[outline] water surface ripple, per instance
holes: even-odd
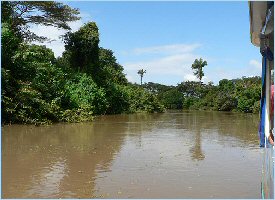
[[[257,126],[259,120],[257,115],[235,113],[191,111],[171,111],[161,114],[146,114],[116,115],[97,117],[95,121],[88,123],[66,124],[61,123],[48,126],[14,125],[2,127],[2,198],[8,198],[255,198],[260,198],[261,170],[261,161],[262,153],[258,146]]]

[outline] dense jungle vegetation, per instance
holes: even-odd
[[[77,32],[71,32],[67,22],[78,20],[79,11],[61,3],[53,2],[15,1],[9,2],[1,2],[2,7],[1,14],[1,29],[2,33],[1,60],[1,107],[2,123],[33,123],[37,124],[55,122],[75,122],[92,120],[95,115],[142,112],[163,112],[165,108],[170,109],[195,109],[252,112],[258,112],[261,88],[260,77],[245,78],[232,80],[221,80],[216,87],[212,83],[206,84],[199,82],[183,82],[175,86],[167,86],[151,82],[139,85],[128,82],[123,71],[123,67],[117,61],[112,50],[99,46],[100,37],[98,28],[95,22],[86,23]],[[68,31],[64,37],[65,51],[61,57],[55,58],[53,51],[45,46],[31,44],[32,41],[44,41],[49,39],[31,32],[29,28],[30,24],[38,24],[48,26],[54,26]],[[200,79],[204,75],[201,70],[199,75]]]
[[[218,85],[216,86],[212,83],[204,84],[200,82],[189,81],[183,82],[175,86],[168,86],[149,82],[143,85],[147,90],[156,95],[160,102],[168,109],[188,109],[203,110],[226,111],[236,111],[250,113],[258,113],[260,108],[261,86],[261,77],[256,76],[254,77],[243,77],[238,79],[228,80],[226,79],[220,80]]]

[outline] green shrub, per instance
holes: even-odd
[[[107,102],[106,95],[104,89],[98,87],[91,77],[84,73],[80,73],[75,76],[73,80],[69,80],[66,85],[65,88],[66,95],[69,101],[69,105],[66,105],[70,108],[75,109],[82,109],[89,110],[94,114],[104,114],[109,106]]]

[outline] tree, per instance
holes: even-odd
[[[142,69],[140,69],[140,71],[139,69],[137,73],[140,75],[141,79],[141,84],[142,86],[142,81],[143,77],[146,72],[146,70]]]
[[[30,25],[32,24],[48,26],[54,26],[60,29],[71,30],[70,25],[69,27],[68,22],[75,21],[81,18],[77,16],[79,13],[78,9],[71,8],[63,3],[51,1],[2,1],[1,4],[2,8],[1,11],[1,22],[4,22],[10,24],[12,30],[26,40],[29,41],[35,40],[42,41],[46,40],[47,38],[43,36],[39,36],[29,30]]]
[[[94,78],[97,78],[95,80],[98,84],[103,85],[105,85],[111,82],[114,83],[125,85],[127,84],[127,80],[124,73],[123,72],[123,66],[122,66],[118,63],[116,58],[112,50],[103,48],[101,47],[99,50],[99,68],[98,75]]]
[[[5,71],[4,81],[6,85],[4,89],[4,93],[9,95],[10,98],[11,93],[17,94],[19,76],[27,78],[27,76],[31,76],[30,70],[36,67],[34,66],[28,65],[22,62],[16,62],[16,57],[20,51],[25,51],[22,47],[26,47],[24,41],[38,40],[42,41],[48,38],[36,35],[29,30],[28,29],[31,24],[36,24],[48,26],[53,26],[69,30],[68,22],[80,19],[77,16],[79,13],[77,9],[73,9],[68,6],[61,3],[54,2],[28,1],[1,1],[1,38],[2,42],[1,47],[2,48],[1,55],[2,56],[1,63],[1,67],[3,72]],[[36,51],[26,51],[24,56],[28,53],[35,53]]]
[[[68,22],[78,20],[77,16],[79,13],[77,9],[73,9],[68,6],[61,3],[54,2],[28,1],[1,1],[1,37],[2,45],[1,58],[2,84],[1,101],[2,105],[1,113],[3,117],[3,122],[30,122],[43,121],[51,118],[48,113],[52,113],[53,109],[57,104],[51,102],[59,91],[56,87],[62,85],[61,80],[62,76],[59,70],[55,69],[53,52],[44,47],[34,46],[29,46],[25,43],[34,40],[43,41],[48,38],[39,36],[29,30],[30,25],[35,24],[37,25],[52,26],[69,30]],[[51,91],[47,93],[45,89]]]
[[[165,92],[164,92],[158,96],[160,98],[161,104],[162,102],[164,106],[169,109],[182,109],[182,104],[184,99],[184,95],[180,92],[179,93],[178,89],[175,87],[171,89]]]
[[[198,59],[195,59],[194,63],[192,65],[192,69],[194,70],[194,74],[200,81],[201,82],[203,75],[204,77],[203,66],[204,68],[207,64],[207,61],[203,61],[203,60],[201,57],[198,61]]]
[[[68,95],[70,107],[84,109],[91,112],[91,114],[103,114],[105,113],[108,106],[108,103],[106,99],[106,95],[104,89],[98,87],[91,77],[89,76],[85,73],[76,73],[74,79],[70,80],[66,86],[66,94]]]
[[[65,35],[65,48],[67,52],[64,52],[69,54],[71,66],[79,71],[84,72],[91,74],[95,77],[96,74],[99,69],[97,68],[99,57],[99,35],[98,28],[95,22],[88,22],[77,31],[73,33],[70,32]]]
[[[149,91],[149,92],[154,94],[159,95],[165,92],[174,88],[174,86],[167,86],[162,84],[150,82],[143,84],[143,88],[144,88]]]
[[[192,81],[185,81],[187,82],[183,82],[179,84],[178,85],[177,87],[180,92],[186,97],[191,97],[200,98],[201,96],[200,85],[198,82]]]
[[[160,103],[156,96],[139,86],[132,86],[127,80],[123,71],[123,67],[117,61],[112,50],[99,48],[99,35],[98,28],[95,22],[90,22],[86,24],[74,33],[70,32],[65,35],[65,45],[66,50],[60,58],[56,59],[52,50],[40,45],[31,45],[27,43],[31,40],[43,40],[47,38],[33,34],[28,29],[31,24],[36,24],[50,26],[50,25],[69,30],[67,22],[78,19],[75,15],[79,12],[60,3],[50,2],[34,2],[30,1],[6,2],[1,2],[2,7],[1,32],[2,49],[1,72],[2,83],[1,104],[2,123],[33,123],[37,124],[61,121],[69,121],[73,122],[91,120],[94,115],[144,111],[151,112],[162,112],[164,108]],[[142,70],[142,76],[146,71]]]

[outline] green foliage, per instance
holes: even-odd
[[[162,93],[162,94],[158,96],[161,102],[165,107],[165,108],[170,109],[181,109],[183,108],[183,104],[184,96],[182,93],[177,90],[177,88],[172,88],[174,89],[171,89]]]
[[[11,69],[16,79],[18,79],[22,81],[29,81],[31,80],[37,75],[36,72],[37,69],[46,68],[54,63],[55,59],[54,57],[54,53],[49,49],[44,46],[33,45],[29,45],[22,43],[17,50],[12,58],[13,64],[12,68]]]
[[[155,95],[142,88],[133,86],[129,84],[123,72],[123,68],[117,61],[112,50],[99,48],[99,36],[98,29],[95,22],[90,22],[86,24],[74,33],[68,32],[65,37],[65,46],[66,50],[63,54],[63,56],[56,59],[52,51],[44,46],[26,44],[26,41],[35,39],[40,40],[47,39],[36,35],[28,30],[28,25],[33,23],[48,26],[50,25],[65,29],[70,29],[67,22],[78,19],[77,15],[78,11],[60,3],[54,2],[22,2],[1,2],[2,6],[2,33],[1,37],[2,41],[2,66],[1,70],[2,78],[2,107],[1,111],[2,117],[2,123],[33,123],[37,124],[64,121],[75,122],[92,120],[94,115],[139,112],[143,111],[150,112],[163,111],[163,106],[160,104]]]
[[[84,73],[79,73],[71,80],[66,83],[65,89],[66,95],[69,100],[68,103],[68,107],[71,108],[79,108],[91,111],[94,114],[103,114],[105,113],[108,106],[104,90],[98,87],[91,77]]]
[[[89,121],[93,119],[95,115],[143,112],[162,112],[166,109],[203,109],[231,111],[235,110],[243,112],[257,112],[259,108],[261,85],[260,77],[255,77],[230,80],[225,79],[220,81],[219,85],[215,86],[211,83],[207,84],[191,81],[183,82],[176,86],[168,86],[150,82],[142,85],[142,79],[146,70],[139,70],[142,86],[128,83],[122,67],[117,61],[112,50],[99,47],[99,33],[95,22],[89,22],[74,33],[67,33],[65,37],[66,50],[61,57],[56,59],[52,50],[43,46],[26,44],[26,40],[40,37],[34,35],[26,36],[28,24],[33,23],[44,25],[52,25],[60,28],[69,29],[67,22],[76,20],[78,11],[56,2],[22,2],[1,2],[2,6],[2,53],[1,71],[2,81],[2,107],[1,111],[3,123],[33,123],[37,124],[63,121],[70,122]],[[201,80],[204,74],[202,69],[207,63],[201,59],[195,61],[192,67],[195,71],[195,75]],[[39,12],[31,12],[35,10]]]
[[[62,112],[60,116],[60,121],[69,122],[79,122],[92,121],[94,118],[93,112],[88,109],[90,108],[78,108],[74,109],[68,109]]]
[[[197,97],[197,98],[201,97],[201,88],[200,88],[201,86],[199,82],[191,81],[186,81],[181,83],[177,86],[179,91],[186,97]]]
[[[15,73],[13,69],[14,68],[14,64],[12,58],[15,53],[17,50],[21,41],[22,40],[18,37],[16,35],[12,30],[9,24],[5,23],[2,23],[1,26],[2,33],[1,36],[1,40],[2,44],[1,49],[1,81],[2,79],[1,86],[1,97],[2,101],[1,110],[2,119],[5,121],[8,118],[12,118],[12,113],[13,113],[15,109],[14,102],[14,98],[16,95],[20,87],[17,80],[14,75],[15,75]]]
[[[168,86],[156,83],[150,82],[143,84],[143,88],[147,91],[154,95],[166,109],[182,109],[182,103],[184,96],[179,90],[178,87],[172,86]]]
[[[203,75],[204,77],[203,66],[204,68],[207,64],[207,61],[203,61],[203,60],[201,57],[198,61],[198,59],[195,59],[194,63],[193,63],[191,68],[194,70],[194,74],[200,81],[201,82]]]
[[[255,102],[254,103],[253,99],[248,99],[248,98],[244,96],[243,98],[243,96],[238,99],[238,103],[237,107],[240,111],[247,112],[251,112],[253,111],[253,107]]]
[[[260,100],[255,102],[254,103],[254,104],[252,108],[252,112],[255,113],[259,113],[260,111]]]
[[[19,38],[11,28],[11,26],[7,23],[2,23],[1,26],[1,31],[2,29],[1,36],[1,44],[2,42],[1,51],[1,64],[3,68],[10,69],[13,64],[11,57],[13,56],[15,51],[18,49],[19,45],[22,41],[20,37]]]
[[[62,72],[52,64],[54,60],[53,52],[44,46],[30,45],[22,44],[14,54],[12,58],[13,64],[9,69],[2,69],[2,78],[4,78],[4,89],[2,92],[3,102],[3,121],[6,122],[13,121],[17,122],[32,123],[56,121],[58,117],[56,115],[59,109],[59,105],[62,94],[64,84],[64,80]],[[10,90],[14,89],[16,85],[16,93],[12,93]]]
[[[130,97],[126,86],[121,85],[114,83],[110,83],[106,88],[106,95],[108,103],[109,106],[107,110],[107,114],[117,114],[122,113],[129,112],[130,102]]]
[[[160,84],[154,83],[149,82],[148,84],[144,84],[144,88],[156,96],[161,103],[168,109],[193,109],[206,110],[229,111],[252,112],[256,113],[259,112],[261,89],[261,77],[242,77],[241,79],[237,79],[229,80],[225,79],[221,80],[217,86],[214,86],[212,82],[210,82],[207,84],[202,84],[201,82],[189,81],[183,82],[176,86],[165,86]]]
[[[241,79],[236,79],[230,80],[224,79],[220,81],[218,86],[214,86],[211,84],[206,85],[202,84],[200,88],[197,83],[188,82],[184,82],[178,85],[179,90],[183,93],[185,97],[183,103],[183,107],[186,108],[198,109],[209,110],[232,111],[237,110],[243,112],[259,112],[259,103],[261,92],[261,77],[252,77],[248,78],[244,77]]]
[[[98,28],[95,22],[89,22],[83,26],[77,31],[73,33],[70,32],[65,35],[65,48],[67,52],[69,59],[70,64],[71,62],[71,67],[77,71],[81,72],[85,72],[91,74],[94,78],[97,74],[98,69],[99,70],[98,66],[99,54],[99,35]]]
[[[236,106],[238,103],[237,99],[232,96],[233,95],[227,94],[222,93],[224,92],[219,92],[215,100],[215,105],[217,110],[224,111],[231,111],[236,108]]]
[[[193,108],[194,105],[197,99],[196,97],[185,97],[183,100],[182,106],[184,109],[188,109]]]
[[[143,88],[144,88],[151,93],[158,95],[160,95],[165,92],[175,87],[173,86],[168,86],[156,83],[150,82],[143,84]]]
[[[164,107],[157,98],[157,96],[151,93],[140,87],[132,85],[130,88],[128,86],[128,92],[130,100],[130,107],[129,111],[132,112],[141,112],[145,111],[150,113],[157,112],[162,112],[164,111]]]
[[[41,92],[43,98],[46,99],[51,99],[51,100],[55,99],[59,101],[61,100],[61,99],[64,95],[64,86],[66,82],[65,78],[67,74],[64,74],[60,68],[55,67],[55,66],[50,64],[46,66],[42,66],[36,69],[36,74],[34,78],[32,80],[32,87],[40,92]]]
[[[26,84],[27,85],[22,85],[20,91],[19,91],[16,99],[20,100],[17,105],[16,111],[14,116],[16,122],[31,123],[48,122],[49,120],[53,120],[54,118],[55,105],[42,99],[42,94],[38,91],[32,88],[30,85]]]
[[[260,99],[261,93],[261,89],[260,80],[255,79],[243,78],[243,81],[239,81],[237,84],[238,92],[238,102],[237,109],[243,112],[255,112],[259,109],[259,105],[258,107],[257,104]]]
[[[99,50],[99,68],[97,74],[94,78],[97,83],[104,86],[108,86],[108,85],[113,83],[118,84],[124,85],[127,84],[127,80],[124,73],[123,72],[123,67],[119,64],[118,64],[116,59],[112,50],[106,49],[105,49],[101,47]]]

